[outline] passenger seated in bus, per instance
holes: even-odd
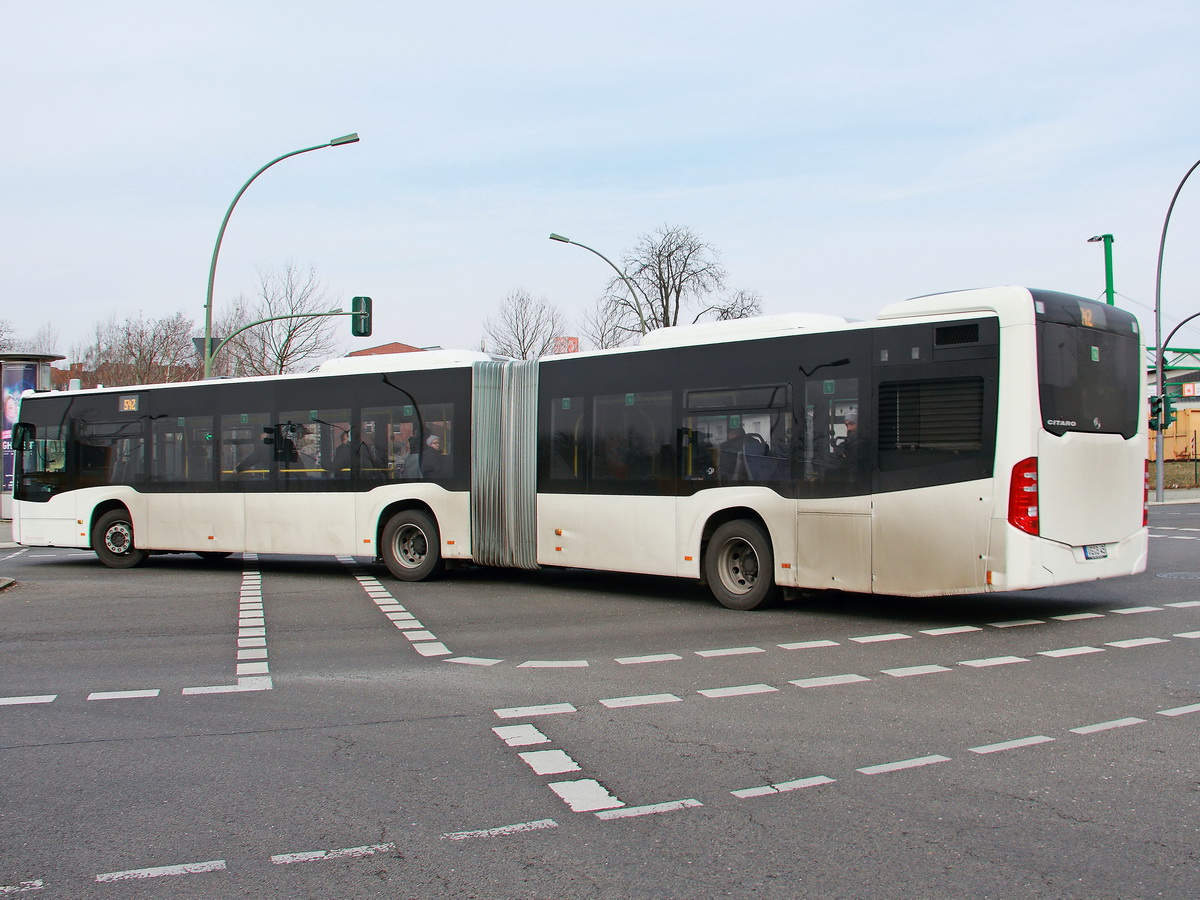
[[[444,473],[444,458],[441,452],[441,440],[439,435],[431,434],[425,439],[426,447],[421,457],[421,471],[426,479],[442,477]]]
[[[843,415],[843,424],[846,430],[846,435],[835,442],[834,453],[837,458],[849,461],[857,459],[858,450],[858,413],[852,410]]]

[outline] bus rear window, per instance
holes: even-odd
[[[1067,295],[1052,295],[1049,304],[1035,294],[1038,304],[1038,367],[1042,424],[1049,433],[1061,435],[1069,431],[1119,434],[1126,438],[1134,437],[1139,427],[1138,405],[1142,358],[1135,319],[1127,312],[1080,298],[1070,298],[1070,303],[1054,301]]]

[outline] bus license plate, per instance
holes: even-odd
[[[1085,559],[1092,560],[1107,558],[1107,550],[1106,545],[1101,544],[1087,545],[1083,547]]]

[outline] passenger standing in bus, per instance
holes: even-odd
[[[334,452],[331,465],[332,473],[335,477],[349,477],[352,458],[352,450],[348,432],[342,431],[338,447]]]
[[[419,435],[412,435],[408,441],[408,452],[402,463],[401,478],[410,480],[422,478],[421,455],[421,441]]]

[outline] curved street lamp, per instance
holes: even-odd
[[[212,310],[215,270],[223,236],[229,220],[236,204],[255,179],[269,168],[282,160],[304,153],[320,149],[354,143],[360,140],[356,132],[329,140],[329,142],[293,151],[277,157],[260,168],[250,177],[236,194],[225,215],[220,227],[214,248],[209,273],[205,309],[205,327],[203,348],[204,368],[204,378],[210,378],[213,358],[212,345]]]
[[[643,311],[642,304],[634,285],[623,270],[617,267],[611,260],[595,249],[572,240],[556,233],[550,233],[549,239],[555,241],[578,246],[596,255],[606,262],[619,276],[631,292],[634,309],[637,315],[642,334],[646,334],[648,330]]]
[[[1155,368],[1156,394],[1163,397],[1164,382],[1163,369],[1164,347],[1162,337],[1161,293],[1161,278],[1166,234],[1172,211],[1184,184],[1200,164],[1200,159],[1190,167],[1177,187],[1168,208],[1161,233],[1156,275],[1154,314],[1155,318],[1156,364]],[[1163,502],[1164,482],[1164,470],[1163,459],[1164,441],[1161,429],[1156,429],[1155,441],[1156,481],[1155,502]]]
[[[1106,288],[1106,299],[1108,305],[1115,305],[1114,292],[1112,246],[1114,239],[1112,234],[1103,234],[1090,237],[1087,242],[1099,242],[1103,241],[1105,258]]]

